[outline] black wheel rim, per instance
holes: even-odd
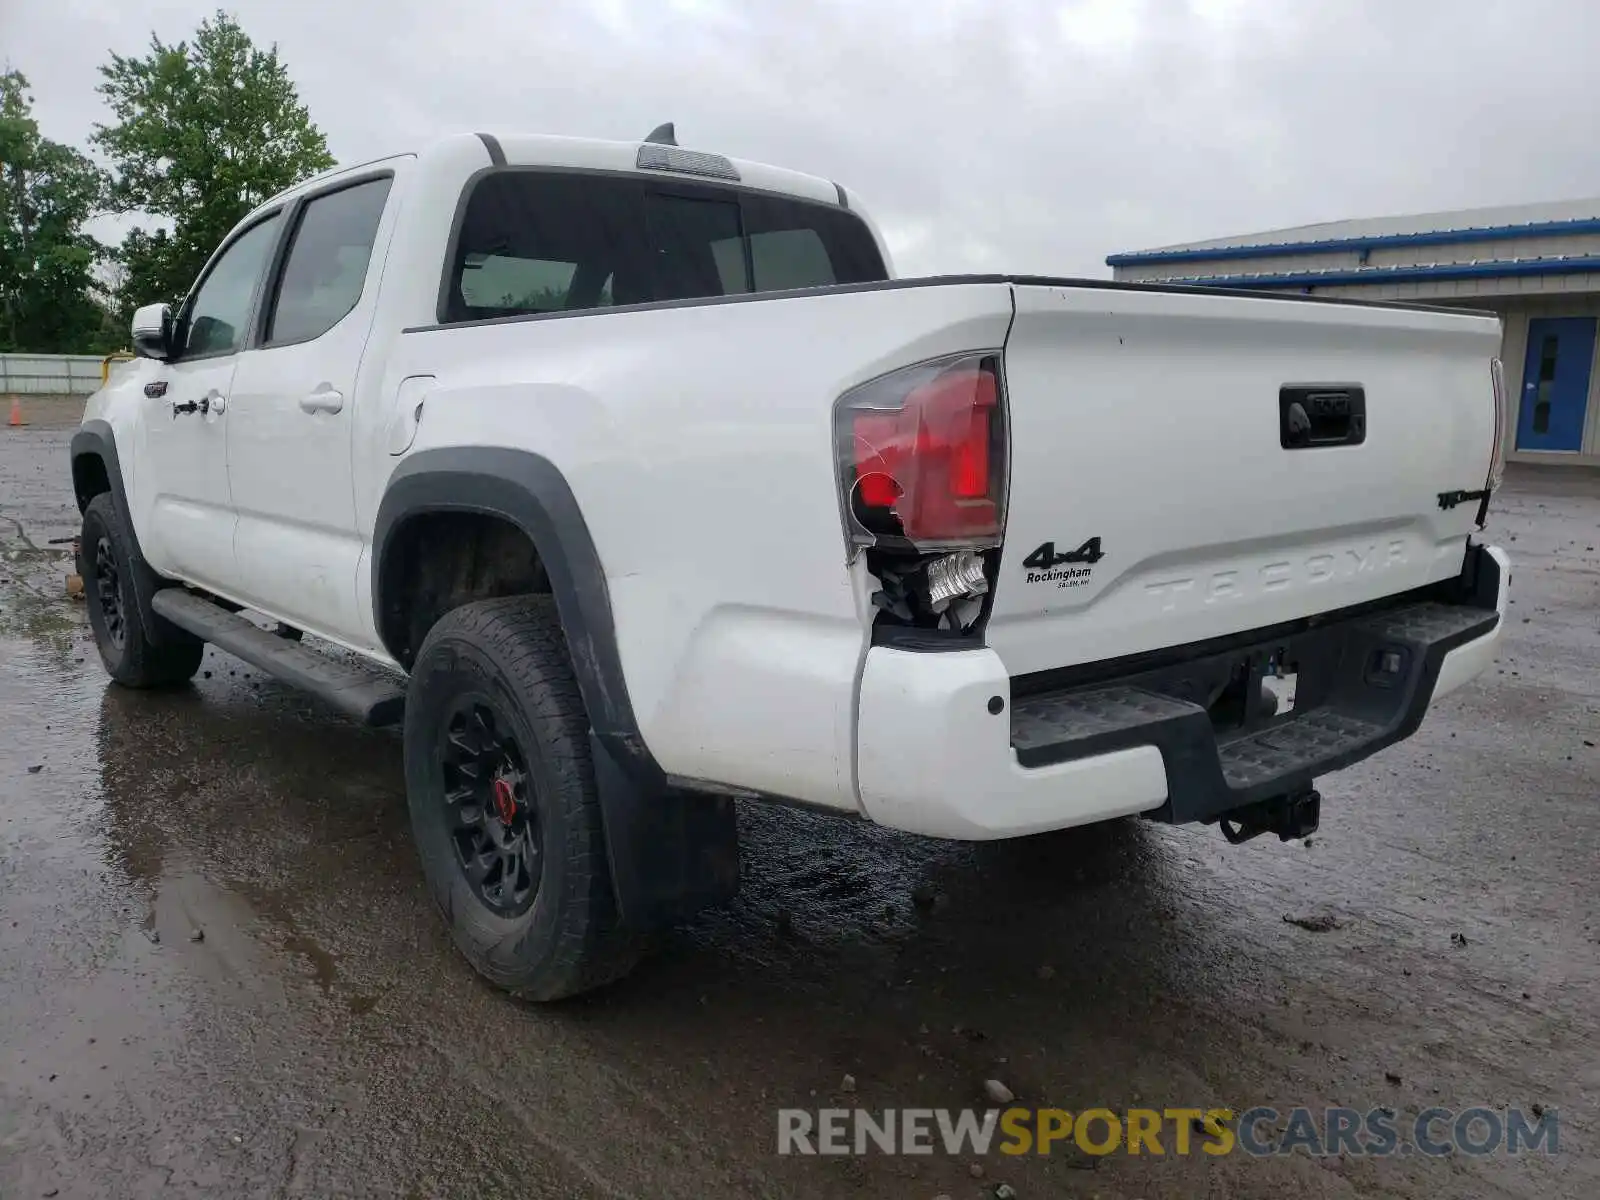
[[[542,845],[537,809],[534,803],[526,758],[503,712],[485,696],[462,698],[449,713],[441,747],[447,827],[459,867],[477,899],[498,916],[513,917],[525,912],[534,902],[539,885]]]
[[[94,554],[94,578],[95,592],[107,639],[118,651],[124,647],[127,631],[125,607],[123,603],[120,575],[109,540],[102,536],[96,542]]]

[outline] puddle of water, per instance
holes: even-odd
[[[260,995],[279,978],[303,979],[325,998],[332,996],[338,974],[335,958],[296,923],[292,901],[246,872],[229,881],[226,871],[240,864],[239,854],[207,853],[217,841],[237,843],[222,820],[200,837],[174,837],[174,830],[195,832],[194,815],[222,804],[254,804],[255,788],[216,781],[231,774],[226,743],[214,758],[196,747],[217,730],[193,719],[205,702],[192,692],[130,694],[108,683],[80,631],[59,639],[0,635],[0,910],[9,918],[0,929],[0,955],[29,941],[49,943],[39,960],[97,970],[129,953],[156,949],[166,965]]]
[[[334,957],[311,939],[301,934],[293,933],[284,939],[282,944],[285,951],[303,958],[310,968],[313,979],[324,996],[331,995],[337,972]]]

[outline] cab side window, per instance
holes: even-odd
[[[248,229],[231,243],[201,282],[188,306],[180,335],[182,341],[180,357],[189,358],[238,352],[244,341],[253,301],[281,222],[281,213],[276,213]]]
[[[265,331],[266,346],[311,340],[328,331],[353,310],[361,298],[379,225],[393,179],[385,177],[363,182],[309,199],[300,213]]]

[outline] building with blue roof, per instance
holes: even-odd
[[[1332,222],[1111,255],[1106,260],[1117,280],[1183,283],[1361,299],[1410,301],[1492,310],[1505,320],[1503,357],[1509,395],[1508,457],[1515,461],[1600,465],[1600,371],[1596,368],[1597,319],[1600,315],[1600,200],[1596,199]]]

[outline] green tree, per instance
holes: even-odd
[[[33,116],[28,81],[19,71],[0,73],[0,350],[45,353],[95,352],[104,348],[109,335],[104,308],[97,298],[94,270],[105,249],[82,228],[99,207],[105,185],[101,172],[81,152],[43,137]]]
[[[149,53],[138,58],[113,55],[98,89],[108,102],[114,122],[97,126],[91,140],[106,156],[113,170],[108,202],[113,211],[161,217],[164,228],[131,232],[118,253],[126,273],[120,297],[125,311],[138,303],[180,300],[229,229],[251,209],[283,189],[334,164],[323,133],[315,127],[273,45],[266,52],[256,47],[235,19],[221,10],[200,25],[192,41],[168,45],[152,34]]]

